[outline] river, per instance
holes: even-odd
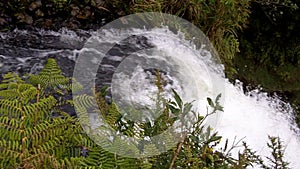
[[[112,91],[112,95],[119,99],[121,105],[123,101],[133,101],[137,104],[143,104],[150,106],[154,103],[146,96],[155,90],[149,79],[153,73],[149,68],[147,73],[144,67],[150,64],[141,60],[146,57],[151,57],[167,64],[172,63],[163,70],[165,78],[170,84],[165,87],[169,89],[174,88],[182,95],[185,100],[190,101],[198,99],[195,104],[197,111],[205,111],[206,107],[206,97],[214,98],[218,93],[222,93],[222,103],[224,108],[224,112],[218,114],[211,122],[217,132],[223,136],[222,143],[228,138],[231,144],[236,136],[237,139],[243,138],[254,151],[263,156],[271,156],[266,143],[268,136],[279,136],[286,146],[285,153],[285,159],[291,163],[290,167],[296,169],[300,168],[300,164],[298,160],[300,153],[300,134],[299,130],[294,123],[292,115],[293,110],[289,104],[282,101],[276,96],[270,97],[259,89],[256,89],[249,92],[243,92],[242,83],[238,81],[235,85],[231,84],[223,75],[222,65],[216,65],[208,60],[204,61],[197,59],[196,55],[208,55],[197,49],[187,47],[176,42],[180,40],[180,36],[172,33],[165,28],[153,30],[144,35],[149,43],[154,44],[156,49],[152,51],[151,56],[146,52],[138,53],[141,63],[134,60],[127,59],[127,63],[125,66],[131,65],[135,68],[130,69],[120,65],[119,72],[116,71],[111,82],[117,92]],[[64,75],[72,77],[75,64],[78,57],[85,51],[93,51],[93,47],[84,46],[90,37],[95,37],[100,36],[98,32],[88,31],[71,31],[67,29],[61,29],[60,31],[28,30],[16,30],[6,33],[0,33],[0,72],[3,74],[10,71],[16,72],[22,75],[26,73],[36,73],[43,68],[47,58],[55,58],[62,70]],[[98,39],[100,45],[114,42],[125,34],[111,29],[111,34],[103,35]],[[137,35],[141,33],[141,30],[131,30],[126,33],[132,35]],[[169,56],[178,56],[171,59],[162,59],[152,54],[168,57]],[[121,89],[127,86],[126,91]],[[128,96],[128,89],[130,93]],[[139,67],[140,64],[144,65]]]

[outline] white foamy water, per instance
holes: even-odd
[[[271,157],[271,151],[267,146],[268,136],[280,137],[286,147],[284,159],[290,162],[290,167],[294,169],[300,168],[300,162],[298,161],[300,154],[300,138],[299,129],[297,129],[291,120],[292,114],[292,110],[289,105],[276,98],[271,98],[266,95],[266,93],[258,93],[259,90],[253,91],[246,95],[244,93],[242,89],[239,85],[235,86],[227,82],[225,87],[226,91],[224,109],[224,111],[221,122],[219,124],[217,129],[222,136],[229,139],[230,145],[236,136],[238,140],[245,137],[244,141],[255,151],[265,159],[265,157]],[[238,153],[235,149],[234,153]]]
[[[222,66],[211,61],[210,53],[204,50],[197,50],[187,41],[182,41],[179,35],[175,35],[166,29],[157,29],[149,31],[146,35],[144,30],[133,30],[125,32],[109,32],[104,36],[99,37],[99,43],[116,42],[130,34],[144,34],[151,42],[157,46],[150,55],[141,52],[137,55],[141,57],[149,57],[159,61],[167,61],[171,64],[163,69],[170,73],[165,76],[173,81],[173,85],[166,88],[175,88],[185,101],[197,100],[195,107],[200,112],[205,111],[207,106],[206,97],[214,98],[217,94],[222,93],[224,112],[217,116],[217,121],[214,117],[210,123],[217,127],[216,129],[223,138],[221,143],[224,144],[227,137],[230,144],[237,136],[237,140],[244,137],[249,146],[260,155],[265,156],[272,156],[267,146],[268,136],[279,136],[286,146],[285,155],[285,159],[292,164],[289,166],[294,169],[300,169],[300,164],[299,160],[300,154],[300,136],[299,131],[292,123],[292,119],[291,115],[293,110],[279,99],[269,97],[264,93],[260,93],[259,90],[253,91],[249,94],[245,94],[240,85],[234,85],[230,83],[224,78]],[[132,81],[128,75],[122,75],[120,71],[114,76],[114,80],[120,84],[129,86],[129,90],[135,95],[128,95],[129,100],[132,100],[149,105],[153,104],[152,100],[146,95],[157,90],[150,84],[151,80],[142,80],[148,76],[138,68],[132,73],[135,81]],[[42,34],[60,36],[64,40],[73,41],[74,34],[67,31],[59,32],[42,32]],[[75,61],[76,54],[81,52],[75,49],[72,53],[64,56]],[[50,51],[46,50],[40,52],[40,58],[57,51]],[[92,36],[98,36],[97,32],[91,32]],[[139,85],[130,88],[134,83]],[[0,34],[1,37],[5,38],[4,34]],[[5,63],[0,63],[0,67]],[[8,57],[0,55],[3,58]],[[175,70],[172,72],[168,71]]]
[[[148,32],[141,30],[135,30],[131,32],[119,33],[113,32],[114,40],[118,40],[118,37],[124,36],[124,34],[142,34],[148,38],[156,47],[150,55],[139,51],[138,57],[153,58],[164,63],[167,59],[171,66],[165,65],[164,70],[174,71],[170,73],[174,81],[179,82],[172,86],[177,89],[185,101],[196,100],[195,109],[201,112],[205,111],[207,106],[206,97],[210,97],[214,99],[217,94],[222,93],[224,112],[219,114],[216,118],[212,118],[210,122],[216,129],[223,138],[221,144],[223,146],[227,137],[229,139],[229,143],[233,143],[235,136],[238,140],[244,137],[243,141],[246,141],[250,148],[263,157],[271,157],[270,149],[267,146],[268,136],[279,136],[286,146],[285,153],[285,159],[290,163],[290,167],[296,169],[300,168],[300,164],[298,160],[300,153],[300,136],[299,131],[293,124],[291,115],[293,111],[288,104],[282,102],[281,99],[268,97],[266,93],[260,93],[258,89],[245,95],[240,84],[235,86],[224,78],[222,71],[222,65],[214,64],[211,60],[211,55],[203,49],[198,50],[187,42],[181,39],[179,35],[175,35],[165,29],[155,29]],[[120,88],[116,91],[120,94],[129,96],[124,96],[125,100],[132,102],[134,100],[139,103],[151,105],[151,99],[147,96],[155,91],[155,87],[146,80],[140,79],[146,75],[139,75],[139,79],[135,77],[143,71],[136,69],[132,72],[132,77],[122,74],[122,65],[118,72],[114,76],[115,84],[125,87],[124,91]],[[237,158],[237,153],[240,149],[235,149],[232,154]],[[144,61],[141,65],[145,65]]]

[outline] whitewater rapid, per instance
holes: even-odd
[[[151,58],[159,63],[168,63],[164,70],[166,71],[165,78],[171,80],[173,84],[165,87],[169,90],[174,87],[185,101],[189,101],[196,100],[194,107],[198,112],[206,112],[207,103],[206,98],[209,97],[213,99],[220,93],[222,93],[221,103],[224,107],[224,111],[213,117],[208,121],[222,137],[221,145],[224,145],[226,139],[229,138],[229,143],[233,142],[235,137],[238,139],[244,138],[248,145],[252,149],[262,156],[270,156],[271,153],[267,146],[268,136],[279,136],[286,146],[285,153],[285,159],[290,163],[290,167],[294,169],[300,168],[300,163],[298,160],[300,156],[300,134],[299,130],[295,125],[292,116],[293,110],[288,104],[283,102],[277,97],[269,97],[259,89],[244,93],[241,82],[234,85],[227,80],[224,76],[222,65],[213,61],[210,53],[203,48],[197,48],[187,40],[183,40],[182,34],[174,34],[166,28],[160,28],[147,31],[138,29],[121,32],[113,30],[109,30],[104,34],[97,32],[88,32],[88,36],[97,37],[99,44],[114,43],[128,35],[144,35],[150,42],[156,46],[150,53],[141,51],[136,54],[137,57],[144,58]],[[2,72],[9,71],[15,71],[21,69],[34,73],[39,70],[48,57],[54,57],[61,60],[58,64],[62,66],[63,70],[66,75],[72,75],[72,68],[79,54],[83,51],[95,51],[92,49],[81,49],[84,45],[86,37],[82,38],[72,31],[62,31],[58,32],[46,31],[39,31],[37,38],[50,37],[55,37],[43,40],[45,47],[34,49],[38,44],[28,44],[26,39],[32,33],[18,30],[12,33],[16,35],[21,34],[24,39],[1,33],[1,42],[6,43],[15,44],[14,39],[21,39],[20,48],[7,45],[0,46],[0,68]],[[140,67],[136,66],[131,73],[122,73],[126,65],[121,66],[113,77],[114,90],[124,94],[131,101],[135,101],[137,104],[144,103],[148,106],[154,103],[147,95],[156,90],[151,83],[152,76],[147,72],[143,71]],[[117,85],[128,86],[127,90],[121,92]],[[134,95],[127,95],[129,90]],[[238,149],[234,151],[236,157]],[[131,63],[129,56],[128,63]],[[95,49],[100,46],[95,45]],[[147,63],[150,67],[151,62]]]
[[[236,136],[236,141],[244,137],[243,141],[247,143],[251,149],[255,151],[267,161],[265,157],[271,157],[271,149],[268,148],[267,144],[268,140],[268,136],[276,137],[280,137],[281,141],[283,141],[283,146],[285,146],[284,153],[285,153],[284,160],[290,162],[290,167],[294,169],[300,168],[299,155],[300,157],[300,134],[299,130],[294,123],[292,116],[293,111],[289,104],[283,102],[277,97],[268,97],[266,93],[260,92],[260,90],[254,90],[245,94],[240,82],[235,85],[227,82],[225,87],[226,91],[223,116],[217,128],[217,130],[224,139],[227,138],[232,142],[229,145],[233,142]],[[237,154],[237,149],[233,152]]]
[[[136,56],[127,59],[139,60],[139,58],[153,58],[158,62],[164,63],[161,65],[152,65],[170,71],[168,75],[171,80],[177,82],[167,87],[176,89],[185,102],[190,102],[195,99],[194,110],[205,114],[207,106],[206,98],[209,97],[213,99],[220,93],[222,94],[222,99],[221,103],[224,108],[224,112],[220,112],[208,121],[222,137],[221,145],[224,145],[226,138],[229,142],[229,146],[235,141],[242,139],[248,144],[251,149],[266,160],[266,157],[271,157],[271,151],[267,146],[268,136],[280,137],[286,147],[285,152],[285,160],[290,162],[290,167],[294,169],[300,168],[300,164],[298,160],[300,155],[300,134],[299,130],[295,125],[292,116],[293,110],[289,104],[283,102],[277,97],[270,97],[258,89],[248,92],[243,91],[242,83],[237,80],[236,86],[232,84],[224,77],[222,65],[213,61],[212,55],[204,48],[197,49],[194,45],[182,38],[182,35],[173,33],[166,28],[160,28],[146,31],[137,29],[123,32],[119,32],[112,30],[108,31],[101,35],[104,42],[100,40],[100,44],[111,40],[117,42],[125,36],[134,35],[141,35],[146,37],[153,44],[157,47],[150,52],[139,51]],[[148,96],[155,91],[155,86],[146,79],[147,75],[141,67],[148,64],[144,62],[135,62],[136,66],[131,73],[125,74],[121,72],[129,65],[119,67],[114,77],[114,88],[119,95],[122,95],[125,101],[149,105],[153,104]],[[232,151],[233,156],[237,158],[240,148],[237,148]]]

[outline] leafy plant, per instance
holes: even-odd
[[[185,103],[173,89],[174,100],[164,100],[162,95],[158,93],[158,104],[163,106],[153,111],[161,112],[160,116],[152,121],[145,122],[133,121],[122,117],[117,106],[113,103],[108,104],[103,97],[106,93],[96,93],[92,96],[84,95],[79,95],[72,101],[65,98],[70,90],[70,79],[63,76],[54,59],[49,59],[43,70],[38,75],[29,75],[28,82],[14,73],[9,73],[5,75],[0,87],[0,168],[60,168],[134,168],[138,169],[161,168],[216,168],[223,169],[227,168],[238,169],[256,165],[266,168],[288,168],[288,163],[283,160],[283,147],[279,138],[269,137],[270,141],[268,145],[272,150],[272,157],[268,157],[272,165],[265,165],[262,159],[243,142],[244,150],[238,154],[238,159],[233,158],[230,151],[238,146],[240,140],[229,148],[227,139],[224,148],[218,150],[216,146],[220,144],[221,137],[208,126],[204,125],[205,119],[211,115],[223,109],[219,102],[221,95],[217,96],[215,100],[206,98],[211,109],[203,116],[196,112],[192,111],[192,103]],[[102,133],[92,133],[93,127],[87,114],[91,111],[103,116],[108,125],[99,128],[134,138],[137,138],[138,142],[132,142],[116,138],[111,141],[104,137],[95,137]],[[152,143],[142,138],[155,136],[161,134],[170,127],[174,125],[175,121],[179,122],[175,129],[181,129],[180,142],[174,144],[173,133],[166,135],[157,143]],[[65,104],[74,105],[80,118],[72,117],[60,108]],[[156,155],[149,157],[132,158],[116,155],[121,151],[129,156],[135,153],[151,153]],[[191,127],[184,125],[186,118],[195,117]],[[156,82],[159,92],[163,92],[162,83],[160,77]],[[74,88],[80,90],[80,85],[76,83]],[[101,140],[101,147],[97,144]]]
[[[81,158],[79,143],[74,141],[78,134],[82,134],[75,119],[63,112],[56,110],[57,100],[52,96],[42,96],[41,93],[43,93],[42,88],[29,84],[24,81],[14,73],[9,73],[4,76],[3,82],[0,86],[1,90],[0,95],[0,110],[1,114],[0,119],[0,160],[1,158],[0,164],[1,168],[61,168],[74,165],[75,159],[77,158]],[[54,111],[58,111],[63,118],[54,118],[50,116]]]
[[[288,165],[289,163],[284,160],[284,148],[282,144],[282,142],[279,137],[273,137],[269,136],[270,143],[267,144],[268,146],[272,151],[272,157],[267,157],[267,158],[271,163],[271,165],[269,166],[264,166],[264,168],[269,169],[288,169]]]
[[[236,53],[239,52],[239,44],[237,34],[237,32],[241,30],[246,27],[250,12],[250,0],[223,0],[219,1],[209,0],[153,0],[154,1],[139,0],[129,1],[124,5],[125,1],[119,0],[115,0],[108,3],[116,10],[121,12],[118,12],[123,15],[130,14],[138,12],[162,12],[175,15],[186,19],[191,22],[202,30],[209,38],[214,45],[222,59],[223,63],[230,64]]]
[[[128,159],[124,162],[124,158],[117,157],[113,154],[104,150],[97,145],[84,133],[78,120],[61,110],[61,106],[72,102],[62,99],[61,95],[66,95],[70,89],[70,79],[63,76],[54,59],[49,59],[44,69],[37,75],[31,75],[29,79],[33,84],[27,83],[14,73],[9,73],[4,76],[4,80],[0,85],[0,113],[0,168],[55,168],[69,168],[94,167],[113,168],[114,166],[134,164],[132,159]],[[76,87],[80,88],[80,84]]]
[[[232,80],[239,79],[243,81],[245,85],[260,86],[262,87],[264,91],[281,95],[284,100],[290,103],[295,111],[294,115],[296,123],[300,126],[300,113],[299,109],[300,99],[300,88],[299,84],[300,80],[299,76],[300,50],[300,40],[298,36],[298,30],[300,30],[300,17],[299,0],[284,0],[280,1],[274,0],[254,0],[250,2],[252,11],[249,20],[249,25],[242,31],[238,32],[240,47],[240,51],[233,60],[234,68],[238,71],[232,76]]]

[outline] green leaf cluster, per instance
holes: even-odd
[[[185,103],[174,89],[173,92],[174,99],[166,100],[158,95],[159,103],[162,107],[155,109],[152,113],[162,113],[155,120],[143,122],[129,120],[122,116],[117,105],[113,103],[108,104],[103,97],[104,93],[96,93],[92,96],[86,95],[78,95],[72,101],[64,98],[71,89],[70,84],[71,79],[63,76],[60,69],[54,59],[49,59],[43,70],[38,75],[30,75],[26,78],[21,78],[13,72],[5,75],[0,87],[0,168],[18,168],[23,169],[60,168],[133,168],[140,169],[171,168],[238,169],[257,165],[266,168],[288,168],[288,163],[283,159],[284,153],[282,143],[279,138],[271,137],[268,145],[272,151],[272,156],[267,158],[272,164],[271,166],[265,165],[261,157],[249,148],[247,144],[243,142],[244,150],[238,154],[238,158],[233,158],[231,152],[235,148],[239,146],[239,141],[230,146],[227,139],[223,148],[217,148],[222,138],[211,128],[204,124],[206,118],[213,114],[223,110],[220,102],[221,94],[214,101],[207,97],[208,105],[212,109],[204,115],[193,111],[191,103]],[[88,116],[88,112],[99,113],[108,124],[100,126],[101,131],[110,131],[114,137],[119,133],[138,140],[137,142],[115,137],[111,140],[107,139],[100,133],[93,133],[92,125]],[[153,143],[143,138],[156,136],[161,134],[169,128],[175,126],[175,121],[179,122],[180,136],[175,133],[164,134],[158,141]],[[75,105],[79,118],[70,116],[68,112],[62,111],[62,106],[68,104]],[[191,127],[184,125],[187,118],[191,118],[191,114],[195,120]],[[136,159],[129,156],[143,153],[153,154],[153,156],[142,156]],[[180,142],[174,142],[174,136],[180,137]],[[80,91],[80,84],[73,83],[76,87]],[[126,153],[127,157],[118,155]]]
[[[138,165],[135,159],[123,158],[104,150],[92,141],[84,132],[77,118],[71,116],[66,112],[62,111],[61,106],[74,103],[70,100],[63,99],[63,96],[68,94],[71,90],[71,79],[63,76],[59,67],[54,59],[49,59],[43,70],[37,75],[30,75],[24,80],[14,73],[9,73],[4,75],[4,79],[0,85],[0,168],[19,168],[30,169],[35,168],[39,169],[44,168],[53,168],[57,169],[66,168],[114,168],[121,165],[128,168],[131,168]],[[79,89],[82,87],[74,82],[73,89]]]

